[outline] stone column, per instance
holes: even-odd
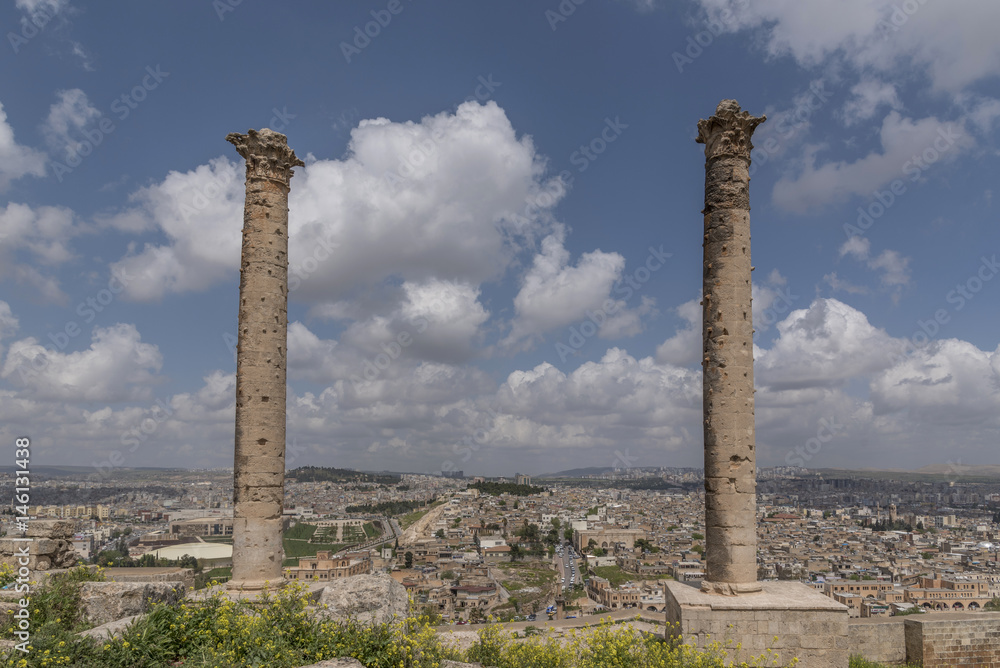
[[[750,232],[749,173],[752,132],[766,117],[753,117],[734,100],[722,100],[712,118],[699,121],[697,142],[705,144],[706,168],[704,226],[703,333],[703,390],[706,511],[706,578],[701,588],[708,592],[735,594],[759,591],[756,556],[756,486]]]
[[[282,583],[282,521],[285,463],[288,207],[289,182],[295,166],[305,165],[287,145],[286,136],[268,129],[250,130],[245,134],[230,133],[226,138],[246,161],[246,193],[242,247],[236,389],[236,414],[234,480],[233,572],[229,588],[258,589]]]

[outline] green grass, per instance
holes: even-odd
[[[204,537],[202,538],[205,542],[214,543],[233,544],[233,536],[212,536],[210,537]]]
[[[364,523],[363,529],[365,533],[368,538],[372,538],[376,537],[379,533],[372,522]]]
[[[427,514],[430,509],[426,509],[406,514],[399,518],[399,524],[401,529],[405,530]]]
[[[317,526],[305,523],[299,523],[290,528],[284,533],[284,537],[287,538],[302,540],[310,540],[317,529]]]
[[[593,570],[597,576],[607,579],[612,586],[616,587],[626,582],[632,581],[636,581],[640,578],[635,574],[624,571],[619,566],[605,566],[601,567],[595,567]]]
[[[858,655],[851,655],[849,663],[849,668],[891,668],[884,664],[870,661]],[[904,664],[906,665],[899,668],[920,668],[915,664]]]

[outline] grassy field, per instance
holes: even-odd
[[[285,558],[282,566],[297,566],[299,557],[306,557],[315,556],[318,551],[328,551],[335,552],[347,546],[343,543],[316,543],[309,541],[316,532],[317,526],[301,523],[285,532],[283,539]]]
[[[425,509],[423,510],[417,511],[403,515],[398,520],[400,527],[404,530],[416,522],[428,513],[430,509]]]
[[[636,574],[623,571],[619,566],[604,566],[602,567],[597,567],[593,569],[594,573],[599,577],[607,579],[612,586],[616,587],[626,582],[633,581],[638,581],[638,576]]]

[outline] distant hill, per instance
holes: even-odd
[[[983,465],[979,466],[967,465],[962,465],[961,463],[947,464],[928,465],[913,472],[918,473],[937,475],[968,476],[992,476],[1000,477],[1000,465]]]

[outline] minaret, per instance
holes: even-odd
[[[287,136],[268,129],[250,130],[245,134],[230,133],[226,138],[246,161],[246,192],[242,248],[236,382],[236,415],[234,481],[233,572],[229,589],[260,589],[282,583],[282,519],[284,492],[285,455],[288,238],[288,196],[292,167],[305,165],[287,145]]]
[[[751,270],[749,183],[753,131],[766,117],[753,117],[734,100],[723,100],[712,117],[698,122],[698,142],[705,144],[706,168],[704,224],[703,329],[703,389],[706,510],[706,578],[701,588],[708,592],[735,594],[759,591],[756,554],[756,485],[752,316],[751,307]]]

